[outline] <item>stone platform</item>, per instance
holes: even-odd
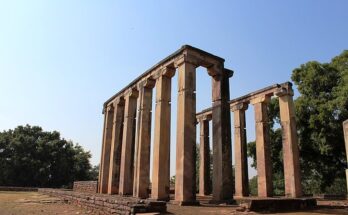
[[[315,198],[288,198],[282,197],[276,198],[278,197],[270,198],[260,198],[247,197],[243,198],[235,198],[237,204],[244,206],[249,210],[252,211],[273,212],[292,211],[296,211],[306,209],[311,209],[317,206],[317,202]]]
[[[70,190],[66,190],[54,189],[43,188],[38,190],[38,192],[48,195],[60,198],[64,201],[69,203],[74,204],[95,212],[99,214],[127,214],[147,213],[151,212],[166,213],[166,202],[161,201],[143,200],[131,197],[123,197],[115,195],[97,194],[79,192],[75,192]]]

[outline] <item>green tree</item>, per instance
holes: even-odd
[[[305,174],[302,174],[305,191],[315,193],[325,192],[326,188],[331,186],[336,179],[343,178],[346,165],[342,123],[348,116],[348,51],[344,51],[342,54],[336,57],[329,63],[321,63],[314,61],[309,62],[301,66],[293,71],[292,78],[301,95],[295,100],[297,122],[297,126],[299,134],[299,139],[302,169]],[[345,188],[344,183],[341,188]]]
[[[91,156],[90,152],[84,151],[82,147],[60,137],[60,133],[56,131],[50,132],[43,131],[41,127],[28,125],[24,126],[19,126],[13,130],[0,132],[0,185],[7,186],[23,186],[46,187],[52,187],[71,186],[73,181],[78,180],[89,180],[91,176],[91,167],[89,160]]]

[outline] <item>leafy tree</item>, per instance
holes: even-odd
[[[43,131],[41,127],[27,125],[25,126],[19,126],[13,130],[0,132],[0,185],[5,186],[23,186],[46,187],[52,187],[71,186],[73,181],[78,180],[87,180],[91,178],[91,167],[89,160],[91,156],[90,152],[84,151],[82,147],[72,142],[61,138],[60,133],[56,131],[50,132]]]
[[[342,123],[348,116],[348,51],[344,51],[342,54],[336,57],[329,63],[322,64],[315,61],[308,62],[293,71],[292,79],[296,84],[301,95],[296,100],[295,104],[296,108],[297,126],[299,134],[302,171],[307,174],[303,174],[303,181],[306,189],[314,193],[325,192],[326,188],[331,186],[336,178],[343,178],[346,165]]]

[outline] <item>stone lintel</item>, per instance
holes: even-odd
[[[257,97],[251,100],[250,99],[250,104],[254,105],[258,103],[269,103],[271,98],[272,97],[263,95],[258,97]]]
[[[212,119],[212,115],[210,114],[206,114],[208,115],[203,115],[197,116],[197,122],[200,123],[204,121],[211,121]]]

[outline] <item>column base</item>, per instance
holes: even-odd
[[[196,201],[179,201],[171,200],[170,203],[173,204],[181,206],[199,206],[200,204],[200,202],[195,200]]]

